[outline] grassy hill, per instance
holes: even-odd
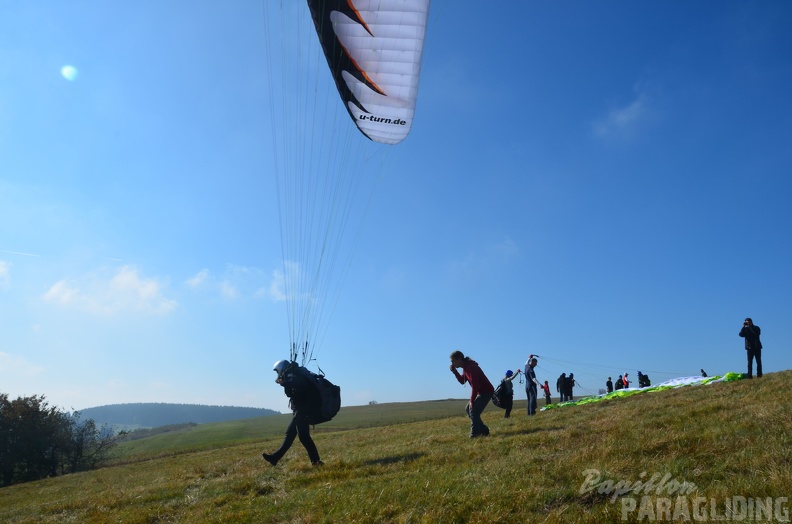
[[[151,428],[169,425],[188,423],[194,423],[201,424],[280,414],[271,409],[245,407],[187,404],[159,403],[128,403],[126,404],[114,404],[82,409],[80,413],[83,419],[93,419],[99,427],[105,424],[119,429],[130,430],[141,428]]]
[[[168,435],[128,443],[115,467],[0,489],[0,521],[11,523],[72,522],[280,522],[284,523],[355,522],[637,522],[682,520],[714,521],[735,518],[781,521],[790,518],[789,503],[792,475],[792,372],[787,371],[752,380],[688,387],[543,412],[529,419],[519,403],[511,419],[502,419],[503,411],[490,406],[483,416],[492,433],[490,437],[470,440],[462,400],[343,408],[336,420],[316,428],[315,439],[326,466],[313,469],[298,441],[276,469],[263,462],[260,452],[277,448],[288,416],[273,416],[241,422],[206,425]]]
[[[122,442],[119,446],[116,464],[134,462],[152,458],[248,443],[282,439],[286,427],[290,422],[291,414],[282,414],[256,418],[208,424],[178,429],[143,439],[126,442]],[[420,402],[381,404],[347,407],[343,408],[332,421],[316,426],[312,431],[312,435],[371,427],[383,426],[458,416],[466,401],[460,400],[441,400]]]

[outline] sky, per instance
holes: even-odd
[[[362,213],[346,273],[312,362],[342,389],[343,406],[469,397],[449,371],[449,353],[458,349],[477,361],[494,384],[533,354],[539,355],[538,378],[553,385],[560,372],[576,374],[576,395],[598,393],[608,377],[643,371],[656,383],[683,376],[745,371],[745,352],[738,332],[746,315],[762,328],[764,373],[792,369],[792,236],[792,4],[786,1],[744,2],[504,1],[482,13],[481,2],[435,0],[430,11],[414,125],[407,140],[387,151],[373,189],[353,203]],[[283,274],[273,102],[280,71],[267,57],[276,46],[270,23],[281,11],[276,0],[75,2],[0,0],[0,393],[16,396],[44,395],[52,405],[75,410],[114,403],[161,402],[259,407],[289,411],[271,365],[289,355],[289,321],[281,290]],[[365,142],[349,121],[331,124]]]

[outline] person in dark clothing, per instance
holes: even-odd
[[[573,401],[574,399],[573,393],[573,389],[576,383],[573,372],[567,376],[566,383],[566,396],[568,401]]]
[[[526,379],[527,409],[527,415],[532,416],[536,414],[538,393],[538,388],[540,384],[537,379],[534,369],[539,361],[531,355],[526,362],[524,370],[524,375]]]
[[[557,390],[560,397],[559,402],[564,402],[567,400],[566,395],[566,374],[562,373],[557,380]]]
[[[651,383],[650,379],[649,379],[648,375],[644,374],[643,375],[641,371],[638,371],[638,384],[640,388],[650,387]]]
[[[754,325],[751,318],[746,318],[738,336],[745,338],[745,348],[747,352],[747,364],[748,378],[752,378],[753,359],[756,358],[756,374],[758,378],[762,378],[762,366],[761,355],[762,345],[760,339],[761,330],[758,326]]]
[[[606,383],[606,387],[607,393],[609,393],[613,392],[613,383],[611,377],[608,377],[608,379]]]
[[[704,369],[700,369],[701,375],[702,377],[706,377],[708,376]]]
[[[471,421],[471,427],[470,438],[490,435],[489,428],[484,424],[481,418],[481,414],[492,398],[494,392],[494,388],[491,383],[476,362],[457,350],[450,355],[451,362],[450,369],[454,374],[459,383],[464,385],[467,381],[471,386],[471,396],[466,408],[466,413]],[[455,369],[460,368],[464,371],[461,375]]]
[[[297,436],[305,448],[313,466],[319,466],[323,465],[315,444],[310,435],[310,420],[316,416],[321,408],[321,400],[319,391],[313,383],[299,371],[299,365],[295,362],[282,360],[275,363],[273,370],[278,374],[276,382],[284,388],[284,392],[290,400],[290,406],[293,412],[292,420],[287,428],[284,440],[279,449],[272,454],[262,453],[262,457],[273,466],[285,455]]]
[[[615,390],[620,390],[624,388],[624,383],[622,375],[619,375],[619,376],[615,384]]]
[[[509,418],[513,407],[514,392],[512,382],[518,375],[519,369],[517,375],[511,370],[507,370],[504,377],[501,382],[501,390],[504,392],[503,397],[504,397],[503,406],[505,410],[504,418]]]

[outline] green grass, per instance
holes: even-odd
[[[260,442],[266,438],[281,439],[285,429],[291,418],[291,414],[284,414],[225,422],[205,424],[153,436],[148,438],[120,443],[116,463],[123,463],[182,453],[223,447],[252,442]],[[406,423],[458,416],[460,412],[460,400],[443,400],[419,402],[366,405],[343,408],[332,421],[316,426],[312,433],[315,436],[322,433],[344,431],[363,428]]]
[[[527,522],[638,522],[637,510],[622,517],[623,496],[612,502],[612,494],[581,490],[588,470],[599,470],[602,480],[634,482],[668,474],[676,481],[696,484],[692,496],[718,500],[721,516],[725,498],[789,497],[792,484],[792,372],[781,372],[758,379],[683,388],[543,412],[530,419],[524,415],[524,402],[518,403],[511,419],[502,419],[503,411],[490,406],[483,416],[493,435],[470,441],[463,400],[380,405],[345,408],[333,422],[317,427],[314,436],[326,466],[312,469],[298,440],[276,469],[261,460],[260,452],[277,448],[288,419],[284,416],[200,426],[181,434],[163,435],[128,443],[114,467],[0,489],[0,523],[81,522],[253,522],[257,523],[386,522],[402,523]],[[648,500],[654,505],[661,498],[653,493]]]

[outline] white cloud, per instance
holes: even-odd
[[[208,269],[204,268],[199,271],[196,275],[186,281],[185,284],[189,287],[194,288],[198,288],[202,286],[208,279],[210,274]]]
[[[167,315],[176,308],[177,302],[162,295],[165,285],[155,279],[142,277],[136,268],[129,266],[123,266],[113,275],[93,274],[77,280],[62,280],[55,283],[43,296],[43,300],[64,307],[72,308],[91,313],[111,316],[116,314],[134,312],[155,315]]]
[[[639,92],[634,100],[625,106],[614,108],[604,117],[594,122],[593,130],[596,136],[603,138],[616,135],[621,136],[634,132],[640,123],[644,121],[649,114],[649,97],[643,92]]]
[[[214,293],[226,300],[233,300],[249,298],[258,299],[269,299],[275,302],[283,302],[290,298],[286,287],[293,294],[291,298],[303,300],[314,300],[309,293],[304,293],[298,296],[294,288],[301,282],[302,274],[299,264],[289,261],[285,261],[283,269],[276,269],[271,271],[268,277],[266,272],[260,268],[248,266],[228,265],[221,275],[214,275],[207,269],[202,269],[192,277],[183,282],[185,286],[204,293]]]
[[[0,289],[8,286],[10,275],[10,263],[0,260]]]
[[[263,270],[253,267],[232,265],[228,265],[221,275],[216,276],[207,269],[202,269],[192,277],[184,282],[186,286],[194,290],[199,290],[205,293],[215,293],[227,300],[233,300],[245,297],[261,298],[268,295],[264,287],[266,278]]]
[[[6,374],[17,377],[20,376],[24,376],[28,377],[40,374],[46,370],[43,367],[32,364],[27,361],[22,357],[14,356],[4,352],[0,352],[0,374]]]
[[[285,291],[285,280],[283,271],[279,270],[272,270],[272,277],[267,290],[260,290],[260,294],[268,296],[276,302],[280,302],[285,301],[287,297]]]
[[[287,260],[284,264],[284,270],[277,269],[272,271],[270,281],[266,287],[259,289],[257,295],[260,297],[268,297],[276,302],[283,302],[290,298],[289,293],[292,293],[291,298],[299,298],[303,300],[312,300],[310,294],[305,293],[298,297],[295,292],[297,288],[297,283],[301,281],[301,270],[298,263]],[[287,292],[287,283],[289,283],[290,292]]]
[[[239,292],[235,286],[231,282],[227,281],[222,281],[219,285],[220,292],[223,297],[227,299],[234,299],[239,296]]]

